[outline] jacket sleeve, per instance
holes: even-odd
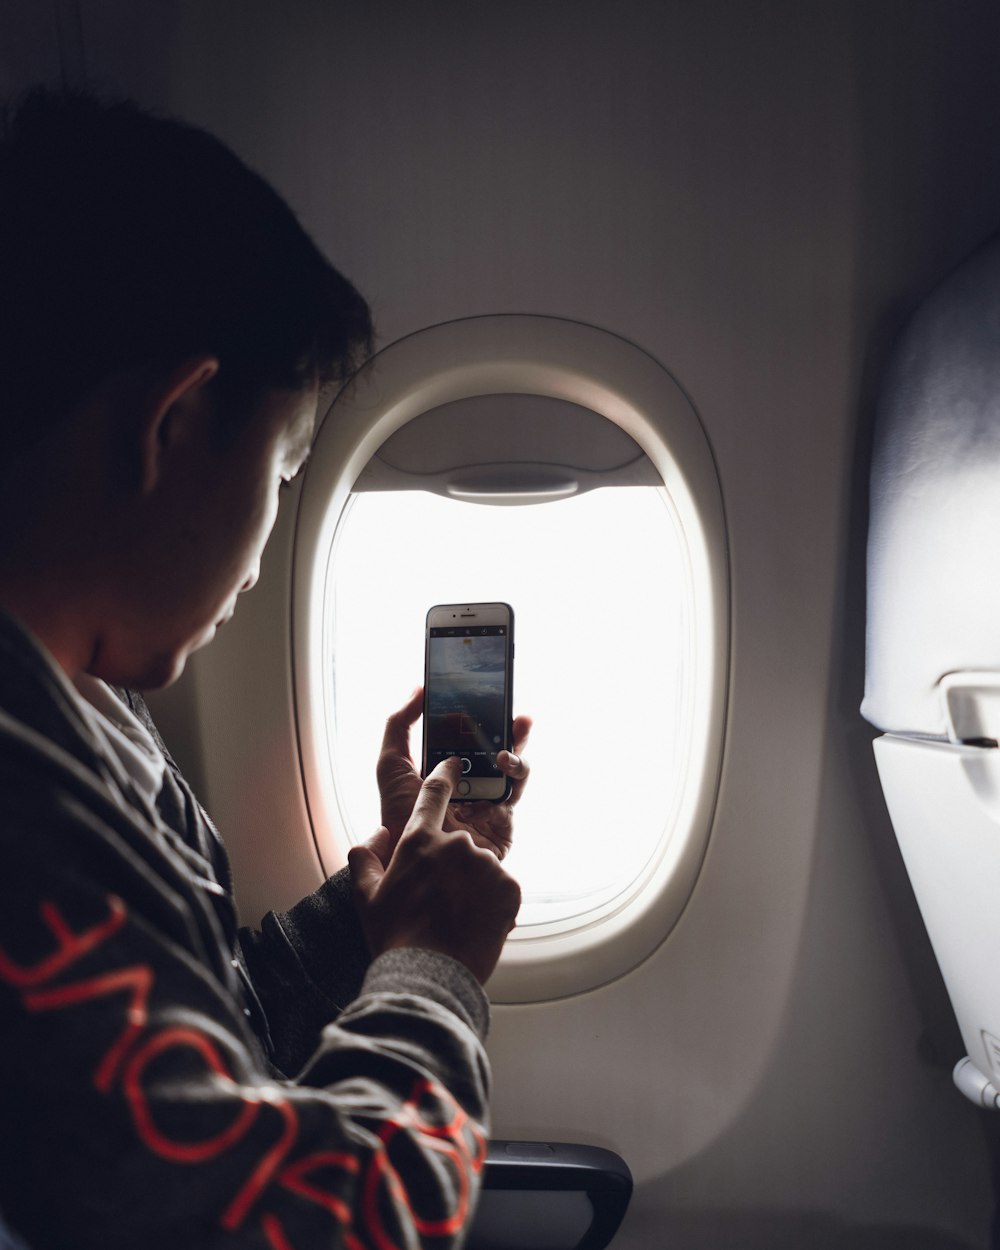
[[[286,912],[268,912],[258,929],[243,928],[239,934],[240,953],[268,1021],[274,1060],[281,1072],[296,1074],[313,1054],[323,1027],[334,1020],[360,992],[370,958],[352,900],[349,870],[345,868],[323,883],[319,889]]]
[[[393,951],[373,961],[357,998],[322,1033],[318,1048],[296,1080],[273,1080],[243,1012],[231,963],[186,867],[110,801],[90,779],[64,762],[57,786],[43,748],[18,755],[0,741],[0,791],[7,796],[0,825],[4,869],[0,915],[0,1031],[4,1056],[0,1148],[0,1211],[31,1247],[235,1248],[385,1250],[458,1244],[471,1211],[485,1154],[488,1071],[481,1040],[487,1025],[487,1003],[478,984],[459,963],[424,951]]]

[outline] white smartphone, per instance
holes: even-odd
[[[498,751],[512,749],[513,610],[507,603],[441,604],[429,609],[426,620],[422,771],[424,777],[444,758],[460,756],[463,770],[452,801],[488,800],[499,803],[509,797],[512,784],[495,763]]]

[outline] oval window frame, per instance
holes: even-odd
[[[636,441],[657,468],[677,512],[690,556],[693,636],[704,641],[693,655],[691,734],[686,783],[672,830],[644,871],[611,907],[558,928],[509,940],[489,986],[491,998],[500,1003],[543,1001],[585,992],[628,972],[658,947],[676,924],[692,892],[707,848],[721,773],[729,663],[729,571],[725,513],[714,457],[703,427],[686,395],[667,370],[640,348],[607,331],[581,323],[534,315],[502,314],[453,321],[422,329],[384,348],[364,366],[332,403],[318,431],[301,489],[293,550],[291,617],[292,672],[299,757],[312,832],[321,863],[329,869],[344,858],[335,843],[338,805],[329,760],[327,701],[331,693],[325,665],[324,614],[330,558],[338,523],[354,484],[372,455],[393,432],[426,410],[457,399],[496,393],[531,393],[569,400],[614,421]]]

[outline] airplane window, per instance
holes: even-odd
[[[402,703],[422,676],[424,615],[433,603],[505,600],[515,613],[514,712],[528,711],[536,721],[527,753],[534,772],[516,815],[516,840],[507,865],[521,883],[524,898],[517,932],[579,916],[615,898],[640,875],[676,816],[689,734],[690,582],[685,549],[668,494],[661,486],[594,489],[576,497],[539,504],[499,507],[458,501],[422,491],[381,491],[353,495],[338,532],[328,586],[329,651],[333,678],[329,763],[348,839],[364,840],[379,823],[371,775],[387,712]],[[416,758],[420,748],[418,725],[412,746]]]
[[[516,815],[515,847],[508,862],[523,889],[523,909],[489,987],[495,1002],[536,1001],[585,991],[626,973],[663,941],[684,910],[704,858],[719,784],[729,657],[728,552],[722,501],[712,452],[692,404],[667,371],[640,348],[595,327],[540,316],[500,315],[464,319],[422,329],[383,349],[342,392],[323,421],[302,484],[295,524],[291,619],[294,724],[315,851],[325,872],[342,864],[347,845],[371,835],[379,821],[374,765],[385,719],[422,680],[425,612],[436,603],[506,600],[515,610],[514,708],[536,720],[528,751],[534,773]]]

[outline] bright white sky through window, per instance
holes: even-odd
[[[637,878],[671,824],[683,780],[688,658],[690,654],[690,582],[682,537],[664,490],[652,487],[613,487],[539,505],[502,507],[464,503],[419,491],[362,493],[354,497],[342,519],[333,555],[325,629],[335,682],[331,764],[340,808],[351,841],[364,840],[380,823],[374,768],[385,720],[423,679],[424,615],[434,603],[502,601],[512,604],[515,618],[514,713],[530,713],[536,722],[526,753],[533,773],[516,812],[515,847],[506,862],[525,895],[519,925],[565,919],[606,901]],[[419,767],[420,722],[410,745]]]

